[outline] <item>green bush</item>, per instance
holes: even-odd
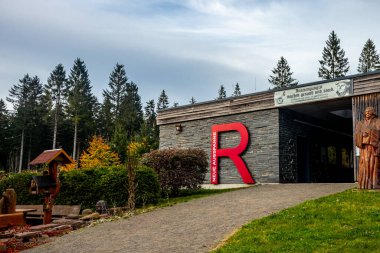
[[[31,172],[27,171],[29,172],[16,173],[18,174],[11,173],[3,177],[0,181],[0,194],[6,190],[8,188],[12,188],[15,190],[16,194],[16,204],[42,204],[42,202],[43,196],[33,195],[29,193],[29,189],[32,178],[32,176],[36,175],[40,175],[39,174],[35,172]]]
[[[197,189],[203,183],[208,164],[207,154],[201,149],[190,148],[188,149],[168,149],[156,150],[144,155],[142,162],[146,165],[155,169],[158,174],[162,192],[174,196],[179,195],[179,190],[183,188],[190,189]]]
[[[66,172],[61,172],[59,177],[61,183],[61,187],[54,204],[69,205],[81,204],[82,208],[90,208],[94,209],[97,201],[104,200],[108,203],[109,207],[118,206],[126,206],[128,199],[128,178],[126,168],[121,166],[121,167],[100,168],[84,170],[73,170]],[[137,190],[136,195],[137,206],[150,203],[156,203],[160,195],[160,189],[158,181],[158,177],[154,170],[145,166],[141,166],[136,169]],[[17,204],[42,204],[43,195],[33,195],[29,193],[29,186],[33,175],[42,175],[39,173],[29,173],[11,174],[0,180],[0,188],[1,192],[10,187],[15,189],[17,196]]]

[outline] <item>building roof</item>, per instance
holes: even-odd
[[[32,161],[28,164],[32,165],[47,164],[48,164],[52,162],[52,161],[56,161],[62,164],[74,163],[74,160],[62,149],[55,149],[53,150],[45,150]]]

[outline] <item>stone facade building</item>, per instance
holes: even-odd
[[[291,88],[257,93],[177,107],[159,111],[157,120],[160,130],[160,148],[171,148],[175,147],[186,148],[194,147],[204,149],[209,155],[211,160],[212,126],[239,122],[245,126],[249,134],[248,144],[241,156],[254,180],[260,183],[328,182],[352,182],[356,180],[357,169],[353,133],[357,121],[362,119],[362,114],[366,106],[372,106],[380,113],[380,71],[300,85]],[[242,183],[242,178],[233,161],[228,157],[219,157],[218,171],[219,183],[225,184],[232,183]],[[218,132],[218,145],[220,149],[237,147],[241,140],[241,134],[236,131]],[[210,182],[210,172],[205,181]]]

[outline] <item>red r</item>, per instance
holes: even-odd
[[[224,124],[214,125],[212,126],[211,147],[211,162],[210,160],[211,168],[211,184],[218,184],[218,157],[229,157],[234,163],[237,169],[241,176],[244,183],[249,184],[254,184],[255,182],[250,173],[243,160],[240,155],[244,152],[248,144],[249,136],[248,132],[246,128],[243,124],[237,122],[237,123]],[[241,140],[238,146],[233,148],[229,148],[219,149],[218,134],[221,132],[227,132],[230,131],[238,131],[241,137]]]

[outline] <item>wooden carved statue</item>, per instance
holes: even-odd
[[[376,189],[380,188],[379,182],[380,162],[380,121],[375,113],[375,109],[372,107],[366,107],[364,114],[364,120],[357,123],[355,134],[355,141],[356,145],[360,150],[359,170],[358,181],[358,185],[359,189]]]

